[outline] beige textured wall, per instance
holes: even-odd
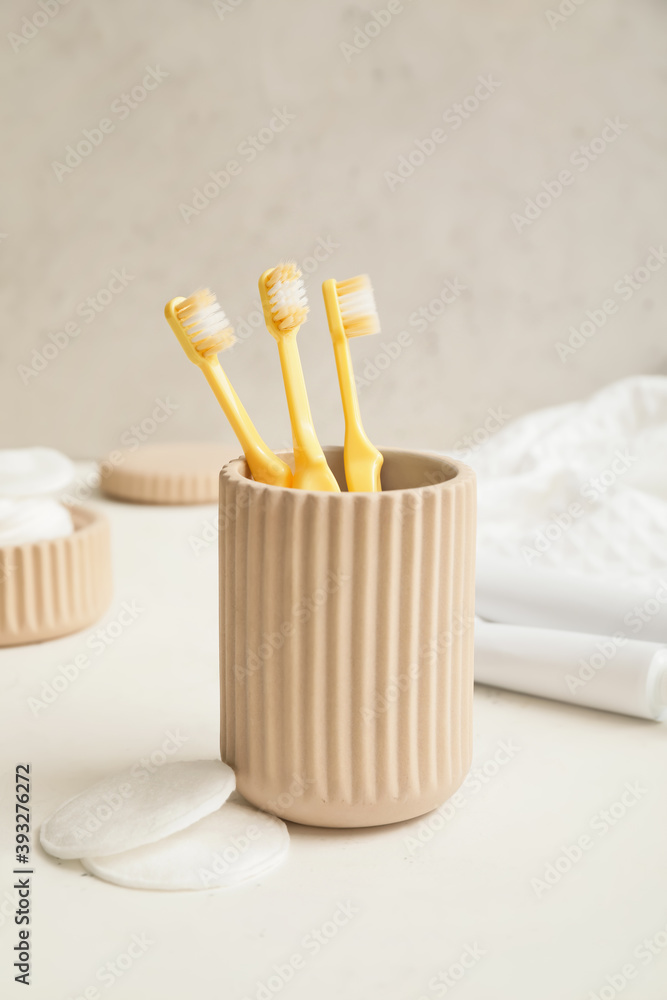
[[[624,374],[665,371],[667,267],[655,258],[633,288],[623,282],[667,236],[665,47],[667,7],[658,0],[507,0],[393,1],[383,28],[357,32],[389,3],[218,0],[217,7],[203,0],[73,0],[43,0],[53,17],[41,13],[37,0],[12,0],[1,7],[3,179],[0,195],[2,446],[49,443],[82,458],[115,447],[165,399],[175,409],[155,430],[154,439],[231,436],[200,374],[186,360],[161,315],[166,299],[209,283],[234,322],[253,316],[257,275],[283,257],[324,257],[308,280],[312,314],[299,339],[320,439],[340,440],[340,409],[319,287],[321,280],[369,271],[375,286],[384,332],[353,345],[359,371],[383,351],[399,355],[362,389],[362,405],[369,433],[377,442],[443,447],[483,424],[490,407],[515,416],[539,405],[572,399]],[[262,327],[240,327],[250,334],[225,360],[226,368],[262,432],[276,447],[288,441],[288,424],[274,343]],[[611,316],[577,351],[560,360],[555,345],[609,299]],[[511,218],[564,169],[572,181],[529,225]],[[232,160],[239,165],[225,188],[195,214],[182,211],[202,186]],[[442,141],[403,182],[387,176],[435,129]],[[91,153],[67,172],[53,165],[105,118],[109,121]],[[464,287],[430,322],[418,323],[417,311],[438,296],[446,281]],[[132,109],[122,101],[147,75],[147,66],[168,74]],[[133,276],[97,300],[97,314],[84,301],[108,287],[113,271]],[[576,149],[601,135],[606,118],[620,123],[593,147],[589,161]],[[252,160],[248,135],[272,139]],[[480,77],[488,82],[468,104],[465,120],[454,108],[475,92]]]

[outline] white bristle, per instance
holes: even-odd
[[[345,282],[337,284],[338,303],[346,335],[350,337],[376,333],[380,330],[379,320],[372,287],[367,274]]]
[[[278,329],[288,331],[301,324],[304,320],[308,311],[308,302],[300,272],[294,263],[289,262],[275,268],[267,282],[267,289],[272,318]]]
[[[204,339],[207,336],[211,336],[229,327],[229,322],[224,312],[217,302],[213,305],[201,308],[195,311],[192,316],[188,331],[191,338],[194,342]]]
[[[236,339],[228,319],[215,297],[207,288],[193,294],[177,307],[177,313],[187,334],[198,353],[205,357],[210,357],[231,346]]]

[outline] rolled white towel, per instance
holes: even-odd
[[[626,581],[600,576],[586,576],[555,569],[533,569],[499,557],[479,554],[477,562],[476,581],[476,605],[478,614],[491,621],[604,635],[621,632],[628,637],[648,641],[667,642],[667,576],[650,578],[628,577]]]
[[[491,623],[475,619],[475,682],[568,703],[650,719],[664,719],[667,715],[667,646],[656,643],[628,639],[618,632],[615,636],[595,635],[549,629]]]

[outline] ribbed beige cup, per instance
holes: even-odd
[[[442,804],[460,785],[471,763],[472,738],[473,647],[476,493],[474,471],[459,462],[426,453],[384,450],[383,493],[328,493],[284,489],[253,482],[243,459],[228,463],[220,477],[221,758],[235,769],[238,790],[252,803],[292,821],[318,826],[351,827],[386,824],[420,815]],[[335,477],[344,486],[342,448],[324,450]]]
[[[111,603],[112,581],[109,522],[101,512],[73,505],[70,509],[75,531],[66,537],[13,546],[0,547],[0,647],[43,641],[75,632],[93,623],[101,617]]]

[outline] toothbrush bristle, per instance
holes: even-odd
[[[196,351],[203,357],[211,357],[232,346],[236,339],[228,319],[213,294],[207,289],[201,289],[180,303],[175,310],[177,317]]]
[[[309,309],[300,271],[294,262],[286,262],[273,269],[266,282],[266,286],[271,309],[271,315],[277,329],[284,332],[288,332],[301,325],[306,318]]]
[[[349,338],[374,334],[380,332],[380,325],[372,287],[368,275],[361,275],[336,284],[337,297],[345,334]]]

